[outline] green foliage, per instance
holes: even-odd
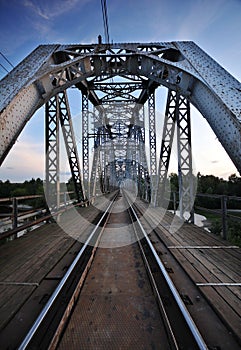
[[[241,247],[241,222],[239,221],[229,221],[228,224],[228,239],[232,244],[237,245],[240,247]]]
[[[179,188],[178,177],[178,175],[174,173],[172,173],[169,175],[169,179],[171,186],[171,191],[174,192],[178,192]]]
[[[241,197],[241,177],[239,177],[235,174],[231,174],[228,179],[228,181],[221,178],[216,177],[212,175],[201,175],[199,172],[197,175],[197,194],[202,194],[205,196],[196,196],[195,202],[195,206],[210,209],[221,209],[221,196],[224,195],[228,196]],[[196,211],[205,216],[211,224],[209,228],[212,233],[217,235],[221,235],[222,231],[222,218],[218,213],[201,210],[200,209]],[[241,222],[228,219],[228,230],[227,235],[228,239],[232,244],[237,245],[241,247]],[[172,173],[169,178],[171,185],[171,190],[178,192],[178,178],[177,174]],[[241,202],[234,199],[229,198],[227,202],[227,209],[241,209]],[[239,216],[241,214],[239,212],[235,212],[235,216]],[[219,195],[219,198],[212,197],[212,195]]]
[[[218,195],[241,196],[241,178],[236,176],[236,174],[229,175],[229,180],[227,181],[221,178],[216,177],[212,175],[201,175],[199,172],[197,175],[198,188],[197,186],[197,193],[211,195],[213,194]],[[221,204],[220,203],[220,198],[202,197],[197,196],[195,203],[196,206],[205,207],[205,208],[214,209],[220,208]],[[241,201],[228,200],[228,207],[234,209],[241,209]]]
[[[4,182],[0,181],[0,198],[7,198],[25,196],[32,195],[44,195],[43,183],[43,182],[40,178],[34,179],[33,178],[29,181],[25,181],[24,183],[12,183],[8,180]],[[25,204],[29,205],[35,208],[45,207],[45,201],[44,196],[42,197],[44,198],[39,198],[27,200]]]
[[[222,224],[221,219],[214,219],[212,222],[212,224],[210,228],[210,232],[217,235],[220,235],[222,230]]]

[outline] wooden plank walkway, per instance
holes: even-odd
[[[95,207],[72,209],[66,212],[61,215],[59,224],[55,223],[48,223],[26,234],[19,238],[4,244],[0,244],[0,343],[2,349],[15,349],[17,344],[21,341],[23,336],[27,332],[61,279],[71,263],[80,249],[83,241],[88,233],[94,227],[90,223],[97,217],[102,208],[106,208],[109,201],[108,198],[97,199]]]
[[[145,219],[147,219],[152,223],[152,227],[156,229],[167,249],[169,249],[200,291],[201,295],[204,295],[230,330],[238,338],[241,344],[241,249],[204,229],[191,224],[183,223],[169,212],[164,213],[157,208],[151,208],[149,211],[150,206],[146,203],[137,201],[139,207],[141,207],[144,213],[142,221],[145,226]]]
[[[97,215],[100,209],[107,205],[109,199],[102,197],[97,206],[67,212],[61,217],[62,227],[55,223],[46,224],[16,240],[0,245],[0,344],[8,344],[8,349],[13,349],[12,344],[18,344],[23,334],[25,334],[72,261],[80,248],[81,242],[75,239],[84,231],[86,235],[92,227],[90,223]],[[148,218],[159,233],[166,247],[170,249],[175,258],[184,269],[200,292],[212,305],[228,327],[241,341],[241,248],[231,248],[228,242],[193,225],[175,223],[180,226],[178,230],[173,229],[171,234],[170,229],[173,219],[173,215],[168,213],[161,219],[159,209],[152,208],[148,210],[148,205],[137,200],[138,205],[144,210],[143,219]],[[181,280],[177,288],[182,290]],[[71,231],[71,237],[65,230]],[[12,329],[17,330],[13,334]]]

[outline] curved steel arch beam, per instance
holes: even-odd
[[[0,82],[1,93],[0,110],[0,164],[1,164],[24,127],[35,111],[39,108],[54,95],[80,82],[88,87],[91,77],[133,76],[137,75],[148,78],[147,88],[155,82],[178,92],[187,98],[201,113],[208,122],[240,173],[241,173],[241,84],[193,42],[174,42],[168,43],[93,45],[41,45]]]

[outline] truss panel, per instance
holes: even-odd
[[[194,188],[192,168],[191,136],[190,106],[189,101],[185,98],[183,96],[179,96],[178,100],[177,123],[177,136],[178,158],[179,192],[179,205],[180,215],[183,219],[186,212],[190,214],[189,221],[194,222],[193,210],[194,198]]]
[[[150,157],[150,174],[151,176],[156,175],[157,171],[156,158],[156,129],[155,110],[155,94],[153,93],[149,95],[148,102],[149,125],[149,137]]]
[[[85,199],[84,193],[82,185],[81,172],[77,148],[71,116],[66,92],[58,94],[59,111],[60,115],[60,121],[64,138],[65,144],[72,177],[74,185],[77,200],[80,202],[84,201]]]
[[[113,143],[113,163],[107,165],[106,158],[102,162],[102,176],[105,190],[109,185],[108,178],[112,173],[113,180],[118,168],[119,182],[125,175],[125,166],[129,167],[133,177],[149,177],[142,169],[141,160],[143,152],[136,121],[132,122],[131,114],[135,114],[148,100],[149,111],[150,174],[152,191],[152,203],[156,202],[156,151],[155,108],[154,91],[160,84],[173,91],[170,97],[168,117],[164,129],[164,139],[161,152],[160,177],[161,182],[166,176],[173,136],[173,111],[172,104],[178,104],[177,123],[178,123],[179,165],[180,181],[184,182],[184,178],[188,177],[188,168],[191,169],[191,156],[189,148],[190,130],[189,102],[193,104],[206,119],[239,171],[241,173],[241,102],[240,98],[241,84],[227,72],[193,42],[160,42],[156,43],[117,43],[106,46],[101,44],[79,45],[42,45],[35,50],[19,65],[0,82],[1,93],[0,104],[0,162],[1,164],[27,122],[38,108],[46,102],[46,112],[46,144],[51,151],[45,165],[49,167],[48,182],[57,185],[58,168],[58,144],[57,133],[58,103],[53,96],[61,94],[71,86],[77,87],[82,93],[84,101],[82,102],[83,126],[83,180],[89,183],[88,100],[102,113],[108,114],[107,119],[101,118],[99,127],[103,127],[108,139]],[[135,137],[136,147],[133,156],[134,163],[127,166],[127,137]],[[186,191],[192,196],[187,183],[182,189],[184,212]],[[69,137],[69,128],[66,123],[66,137]],[[71,154],[71,144],[72,140],[67,143]],[[175,93],[180,96],[178,102]],[[101,166],[101,158],[97,166]],[[108,158],[107,153],[103,156]]]
[[[84,186],[87,191],[87,197],[89,197],[89,189],[88,191],[89,185],[89,107],[88,98],[86,95],[82,94],[82,149],[83,169],[83,178]]]
[[[178,110],[179,99],[179,95],[175,91],[169,90],[167,98],[166,108],[163,129],[162,142],[161,146],[159,164],[159,175],[158,198],[158,203],[160,204],[165,202],[167,195],[166,197],[165,191],[167,187],[167,178],[169,166],[172,147],[175,129],[177,112]]]
[[[58,98],[59,97],[55,96],[50,99],[46,105],[45,114],[45,136],[46,156],[45,160],[46,164],[45,168],[46,174],[45,173],[46,181],[45,194],[47,203],[50,211],[54,211],[58,209],[60,204],[60,194],[59,171],[59,109]]]

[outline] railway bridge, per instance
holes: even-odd
[[[240,248],[229,243],[195,226],[193,209],[196,187],[192,164],[191,105],[195,106],[209,124],[236,167],[241,173],[241,84],[193,42],[119,43],[103,44],[99,38],[98,44],[72,45],[40,45],[1,81],[0,124],[0,165],[4,161],[28,121],[41,106],[45,105],[45,196],[49,210],[45,224],[20,238],[1,246],[0,294],[1,298],[0,342],[5,349],[45,348],[101,349],[106,347],[120,349],[239,349],[241,343],[240,274]],[[76,200],[70,209],[61,211],[61,140],[65,148]],[[168,175],[171,153],[176,143],[180,218],[167,211],[170,199]],[[156,111],[156,93],[159,87],[166,87],[166,109],[162,121]],[[81,113],[76,123],[71,114],[71,92],[73,88],[80,93]],[[81,129],[81,141],[77,140],[76,129]],[[157,145],[157,135],[162,135],[161,144]],[[55,223],[48,221],[51,216],[56,219]]]

